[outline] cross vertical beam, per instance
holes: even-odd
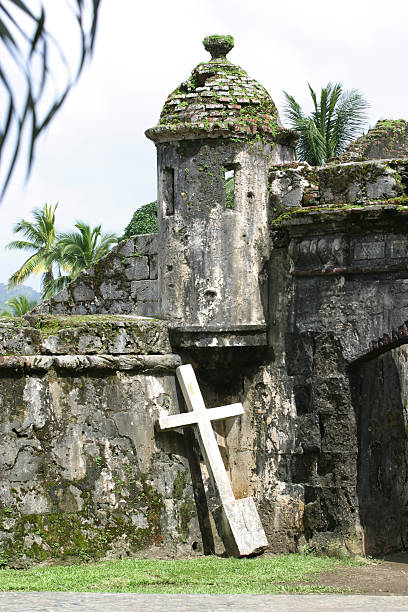
[[[255,504],[252,497],[236,500],[231,486],[211,424],[213,420],[222,420],[244,414],[242,403],[210,409],[206,409],[192,366],[188,364],[177,368],[176,373],[189,412],[177,415],[166,416],[159,419],[159,426],[160,430],[166,430],[193,425],[209,474],[219,497],[220,505],[213,514],[217,529],[224,542],[227,552],[235,556],[245,556],[261,552],[267,548],[268,544]]]
[[[233,490],[226,471],[210,420],[207,415],[207,411],[192,365],[188,364],[177,368],[176,374],[186,402],[188,409],[194,412],[197,420],[197,427],[194,428],[204,460],[213,483],[222,503],[227,503],[235,500]],[[228,414],[225,410],[225,416],[221,418],[228,418]]]

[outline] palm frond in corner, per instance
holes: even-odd
[[[4,195],[23,148],[27,158],[27,177],[33,165],[36,144],[39,136],[52,120],[63,104],[72,86],[78,79],[85,64],[86,58],[91,55],[94,47],[100,4],[101,0],[50,0],[46,1],[0,0],[0,92],[5,101],[0,116],[0,202]],[[79,34],[79,50],[75,60],[67,56],[60,44],[49,28],[47,13],[50,9],[49,1],[62,5],[57,9],[66,12],[66,27]],[[63,67],[65,71],[65,78],[58,87],[56,75],[60,78]]]

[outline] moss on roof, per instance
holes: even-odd
[[[192,133],[219,132],[223,135],[231,134],[236,136],[243,135],[249,136],[264,135],[275,141],[284,132],[287,138],[289,131],[283,128],[280,123],[277,108],[267,91],[255,80],[249,77],[246,71],[230,62],[225,56],[233,46],[232,36],[214,35],[205,38],[203,42],[205,47],[212,55],[211,60],[198,64],[188,79],[180,84],[167,98],[160,116],[159,125],[146,132],[147,137],[157,140],[170,134],[188,135]]]

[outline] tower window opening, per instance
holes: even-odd
[[[167,216],[174,215],[174,168],[165,168],[163,172],[162,183],[162,191],[165,213]]]
[[[235,168],[230,166],[224,166],[224,178],[225,200],[225,207],[228,209],[235,209]]]

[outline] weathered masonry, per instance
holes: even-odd
[[[157,145],[159,238],[159,293],[161,315],[172,320],[182,329],[191,327],[201,330],[209,325],[236,329],[242,326],[265,325],[265,286],[260,286],[268,251],[268,196],[267,171],[270,164],[294,160],[294,134],[280,126],[276,107],[266,90],[239,68],[225,59],[233,44],[229,40],[215,41],[210,37],[204,42],[213,59],[196,67],[189,80],[179,86],[167,99],[161,114],[159,125],[145,132]],[[234,190],[232,201],[227,202],[224,177],[229,171],[233,180]]]
[[[342,159],[316,169],[295,161],[296,134],[281,127],[276,108],[266,90],[225,57],[232,47],[231,37],[209,37],[205,43],[212,56],[168,97],[158,124],[146,133],[157,145],[159,220],[159,236],[139,236],[121,244],[63,292],[22,319],[0,320],[0,481],[1,563],[19,566],[52,558],[93,558],[133,554],[173,556],[223,551],[211,514],[219,505],[191,429],[158,431],[156,421],[185,411],[174,373],[179,364],[192,363],[208,408],[243,402],[244,414],[215,424],[217,440],[236,500],[253,496],[272,552],[311,550],[377,554],[408,548],[408,354],[404,345],[408,342],[408,136],[406,121],[383,121],[350,147]]]

